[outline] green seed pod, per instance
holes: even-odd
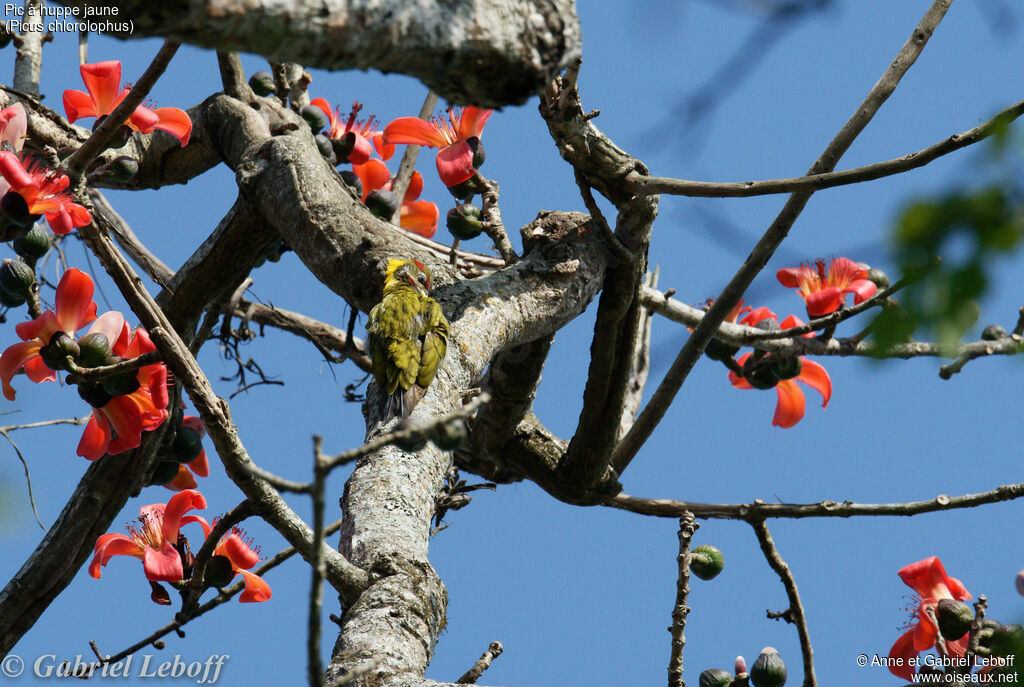
[[[23,305],[26,301],[26,299],[22,297],[12,295],[0,289],[0,304],[9,308],[17,307]]]
[[[483,145],[478,137],[471,137],[465,140],[467,144],[473,152],[472,166],[478,169],[485,162],[486,154]]]
[[[139,170],[139,162],[133,158],[126,156],[119,156],[107,166],[110,173],[113,178],[121,181],[127,181],[135,177]]]
[[[330,139],[338,164],[349,162],[349,156],[354,149],[356,144],[356,137],[354,132],[348,132],[341,137],[334,139]]]
[[[693,549],[691,553],[690,570],[698,577],[703,580],[710,580],[717,576],[724,568],[724,558],[722,552],[714,546],[706,545],[702,545]]]
[[[103,366],[108,357],[112,355],[110,343],[106,335],[100,332],[95,332],[81,337],[78,341],[80,352],[78,359],[79,365],[90,368]]]
[[[39,354],[45,364],[52,370],[67,370],[67,357],[77,361],[80,354],[80,349],[76,341],[63,331],[57,331],[51,337],[50,342],[39,349]]]
[[[176,459],[182,463],[189,463],[196,459],[203,450],[202,441],[202,436],[197,432],[188,427],[181,426],[178,430],[172,445],[172,450]]]
[[[268,71],[257,71],[251,75],[248,83],[250,87],[256,95],[261,97],[270,95],[275,92],[275,85],[273,77]]]
[[[91,406],[95,408],[101,408],[111,401],[112,395],[105,391],[101,385],[97,383],[92,383],[84,382],[78,385],[78,390],[79,396]]]
[[[26,261],[31,267],[40,258],[46,255],[52,244],[51,234],[42,224],[34,223],[27,232],[14,239],[13,244],[14,251]]]
[[[328,119],[322,110],[318,107],[311,105],[304,105],[299,110],[299,114],[307,123],[310,127],[313,133],[319,133],[327,127],[328,123]]]
[[[454,450],[460,448],[463,444],[467,435],[467,429],[464,421],[460,419],[456,419],[437,427],[430,437],[431,441],[439,448],[446,451]]]
[[[162,485],[171,481],[177,476],[179,469],[179,464],[174,461],[159,461],[155,467],[154,472],[149,481],[149,485]]]
[[[728,687],[732,681],[732,676],[724,670],[718,668],[705,670],[699,675],[699,687]]]
[[[368,195],[365,201],[366,207],[376,216],[388,222],[399,207],[399,201],[396,195],[391,191],[381,189],[372,192]]]
[[[106,377],[102,381],[102,385],[105,390],[113,396],[126,395],[130,394],[139,389],[141,385],[137,377],[138,373],[137,370],[130,370]]]
[[[14,191],[8,191],[0,200],[0,211],[9,224],[22,228],[30,227],[39,217],[30,213],[28,205],[24,197],[20,194]]]
[[[754,388],[764,390],[774,388],[780,380],[772,367],[771,361],[765,358],[757,358],[756,355],[751,355],[744,363],[742,369],[743,376]]]
[[[447,228],[453,236],[461,240],[470,240],[480,235],[483,229],[480,209],[469,202],[456,206],[448,211],[446,219]]]
[[[337,163],[331,140],[325,134],[316,134],[314,138],[321,156],[328,160],[332,165],[336,165]]]
[[[872,268],[868,270],[867,279],[875,283],[879,289],[886,288],[890,285],[890,280],[884,271],[876,268]]]
[[[775,375],[781,380],[791,379],[796,377],[802,372],[802,362],[800,358],[796,356],[773,354],[767,357],[770,362],[771,368]]]
[[[992,341],[998,340],[1006,337],[1007,335],[1005,328],[999,325],[994,324],[986,326],[983,331],[981,337],[983,340]]]
[[[476,187],[471,178],[467,180],[453,186],[448,187],[449,192],[458,200],[466,200],[472,197],[476,191]]]
[[[972,610],[964,603],[951,599],[941,599],[937,605],[937,619],[940,632],[945,639],[952,641],[958,640],[968,632],[974,617]]]
[[[785,665],[775,648],[765,647],[758,658],[750,669],[750,679],[756,687],[781,687],[786,683],[787,673]]]
[[[353,171],[345,170],[340,172],[343,181],[354,190],[358,197],[362,197],[364,188],[361,180]]]
[[[0,269],[0,289],[15,297],[27,299],[36,281],[34,269],[21,260],[4,259]]]
[[[204,569],[204,583],[208,586],[216,587],[220,588],[228,585],[235,575],[231,562],[226,556],[220,555],[215,555],[210,557]]]
[[[989,647],[992,656],[1007,656],[1024,654],[1024,626],[1017,624],[1011,624],[1009,625],[1002,625],[994,629]]]
[[[716,339],[711,339],[708,344],[705,350],[705,354],[709,359],[721,362],[733,357],[738,352],[740,347],[720,341]]]

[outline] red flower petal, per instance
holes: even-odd
[[[755,326],[764,319],[778,319],[776,314],[766,307],[759,307],[754,309],[740,320],[740,323],[749,326]]]
[[[385,144],[382,132],[375,132],[371,138],[374,148],[379,156],[385,161],[390,159],[393,155],[395,151],[395,145],[386,143]]]
[[[143,557],[143,550],[135,540],[122,534],[108,533],[99,537],[94,548],[94,555],[89,567],[89,574],[96,579],[101,577],[100,568],[106,565],[110,558],[117,555],[128,555],[139,558]]]
[[[897,572],[903,582],[912,588],[922,597],[938,599],[947,598],[953,598],[961,601],[972,598],[970,594],[960,581],[947,575],[943,565],[938,557],[932,556],[904,567]]]
[[[248,545],[239,535],[232,532],[217,547],[219,553],[226,556],[230,560],[233,567],[237,569],[246,570],[250,569],[256,565],[259,561],[259,555],[248,546]]]
[[[324,98],[319,97],[311,100],[309,104],[323,111],[329,123],[329,127],[332,134],[335,132],[336,124],[336,118],[334,112],[331,110],[330,105]]]
[[[177,542],[182,515],[191,510],[206,508],[207,504],[206,500],[201,493],[195,490],[184,490],[171,497],[166,505],[162,526],[162,533],[166,541]]]
[[[853,281],[842,293],[854,293],[854,303],[857,304],[861,303],[873,296],[877,290],[877,285],[871,281],[863,279]]]
[[[29,380],[35,383],[40,383],[46,381],[56,381],[56,372],[50,368],[43,362],[42,358],[37,356],[29,359],[25,362],[24,370]]]
[[[109,424],[103,414],[94,410],[77,447],[77,455],[91,461],[99,458],[106,454],[106,449],[111,437]]]
[[[9,151],[0,151],[0,173],[10,184],[11,189],[18,192],[26,188],[35,188],[37,185],[32,176],[28,174],[18,157],[13,153]]]
[[[730,370],[728,374],[729,381],[735,388],[742,389],[753,389],[754,387],[750,385],[745,378]],[[735,361],[742,367],[745,361],[750,357],[751,353],[746,353]]]
[[[476,171],[472,164],[474,152],[466,141],[461,141],[454,144],[446,146],[439,151],[436,157],[436,167],[441,180],[447,187],[454,186],[471,178]]]
[[[378,160],[372,159],[363,164],[353,165],[353,170],[363,185],[363,201],[373,191],[383,188],[390,180],[390,173],[384,163]]]
[[[780,269],[777,273],[777,280],[784,286],[792,288],[800,288],[803,281],[810,278],[816,278],[817,274],[811,269],[805,266]]]
[[[829,375],[823,366],[813,361],[806,358],[801,358],[802,366],[801,372],[795,379],[817,390],[823,397],[823,408],[827,407],[832,394],[832,387]]]
[[[431,238],[436,234],[439,215],[439,210],[436,204],[428,201],[411,201],[402,204],[400,212],[400,226],[410,231],[426,238]]]
[[[143,551],[143,565],[147,580],[156,581],[177,582],[183,580],[183,569],[180,555],[169,541],[165,541],[163,546],[160,550],[147,546]],[[187,492],[179,492],[179,495]]]
[[[129,117],[130,126],[145,134],[151,133],[159,122],[159,118],[155,112],[140,105]]]
[[[348,155],[348,161],[355,165],[360,165],[366,163],[370,158],[373,150],[370,141],[360,134],[353,131],[348,131],[345,136],[352,135],[354,139],[354,143],[353,148]]]
[[[96,305],[93,301],[94,285],[90,276],[76,268],[70,268],[63,275],[56,290],[55,303],[56,320],[64,331],[70,335],[96,318]]]
[[[475,106],[468,106],[463,109],[459,124],[459,130],[460,138],[464,139],[472,137],[479,137],[482,133],[486,122],[493,112],[493,110],[480,108]]]
[[[187,145],[190,139],[193,126],[191,119],[186,112],[178,108],[170,107],[153,109],[153,114],[157,115],[158,121],[155,128],[166,132],[178,139],[183,147]]]
[[[245,589],[238,599],[240,603],[262,602],[270,599],[272,594],[270,587],[263,579],[256,575],[245,570],[237,571],[243,576],[245,583]]]
[[[163,486],[174,491],[180,491],[188,489],[196,489],[197,483],[192,473],[184,464],[179,464],[178,472],[172,480],[164,484]]]
[[[7,400],[12,401],[16,399],[16,392],[9,383],[18,370],[25,365],[26,361],[38,355],[41,344],[38,340],[33,340],[16,343],[6,349],[0,357],[0,381],[2,385],[3,394]]]
[[[780,381],[775,388],[778,395],[778,400],[772,425],[784,428],[789,428],[795,425],[803,418],[805,411],[805,398],[803,392],[792,379]]]
[[[422,175],[419,171],[414,171],[410,179],[409,185],[404,197],[403,202],[412,202],[417,200],[422,192],[424,185],[424,181]]]
[[[822,289],[814,293],[807,295],[805,299],[808,314],[812,317],[820,317],[831,313],[838,309],[842,303],[841,291],[838,287],[833,286]]]
[[[120,93],[121,71],[121,63],[115,60],[83,65],[80,68],[81,75],[93,102],[96,115],[109,114],[115,105],[115,101]]]
[[[446,146],[448,142],[438,131],[435,127],[426,121],[417,117],[402,117],[393,121],[386,126],[383,132],[383,142],[390,145],[397,144],[411,144],[439,148]]]
[[[914,630],[912,629],[900,636],[892,647],[889,653],[889,658],[894,660],[889,661],[889,670],[895,675],[906,681],[910,681],[915,671],[913,666],[910,665],[910,660],[918,655],[918,651],[913,648],[913,638]]]

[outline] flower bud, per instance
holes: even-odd
[[[691,553],[690,570],[698,577],[703,580],[711,580],[719,574],[724,567],[724,558],[722,552],[714,546],[706,545],[702,545],[693,549]]]
[[[7,222],[17,227],[26,228],[30,226],[39,218],[39,215],[30,214],[28,205],[24,197],[20,194],[14,191],[8,191],[0,200],[0,210]]]
[[[39,349],[39,354],[46,365],[53,370],[67,370],[67,358],[71,357],[73,361],[78,359],[80,352],[77,342],[64,332],[58,331],[51,336],[50,342]]]
[[[396,195],[391,191],[381,189],[372,192],[368,195],[365,201],[366,207],[376,216],[388,222],[399,207],[399,201]]]
[[[983,331],[981,337],[983,340],[992,341],[998,340],[1007,336],[1007,333],[1004,327],[996,324],[986,326]]]
[[[724,670],[718,668],[705,670],[699,675],[699,687],[728,687],[732,681],[732,676]]]
[[[332,148],[337,160],[337,164],[340,164],[349,162],[349,156],[355,148],[356,142],[356,133],[349,131],[339,138],[331,139]]]
[[[208,586],[218,587],[219,588],[228,585],[235,576],[235,572],[232,567],[230,559],[223,555],[215,555],[210,557],[204,569],[204,583]]]
[[[23,261],[19,260],[4,259],[0,269],[0,288],[15,298],[27,299],[35,283],[35,271]]]
[[[472,197],[476,192],[476,188],[472,178],[458,184],[448,187],[449,192],[458,200],[466,200]]]
[[[118,156],[106,166],[112,178],[122,181],[127,181],[135,177],[139,170],[139,162],[133,158],[128,156]]]
[[[461,240],[469,240],[479,236],[483,228],[480,209],[469,202],[456,206],[448,211],[446,219],[446,226],[453,236]]]
[[[944,638],[951,641],[957,640],[964,636],[969,630],[974,617],[972,610],[964,603],[951,599],[941,599],[937,605],[937,618],[939,630]]]
[[[876,284],[879,289],[886,288],[890,285],[890,281],[885,272],[877,268],[872,268],[868,270],[867,277],[868,280]]]
[[[51,234],[43,225],[34,223],[27,232],[14,239],[13,244],[14,251],[26,261],[31,267],[40,258],[46,255],[51,246]]]
[[[775,648],[765,647],[753,665],[750,670],[750,678],[755,687],[781,687],[785,684],[787,676],[786,666]]]
[[[313,133],[318,133],[325,129],[328,124],[328,120],[323,111],[319,107],[312,105],[304,105],[299,110],[299,114],[307,123],[310,127]]]
[[[739,678],[747,675],[747,665],[745,660],[743,656],[737,656],[735,660],[734,666],[734,670],[735,676]]]
[[[767,358],[770,362],[772,372],[781,380],[791,379],[797,377],[802,371],[802,360],[797,356],[781,354],[770,354]]]
[[[169,593],[164,587],[157,582],[153,581],[150,581],[151,589],[151,600],[155,603],[167,606],[171,605]]]
[[[182,463],[189,463],[196,459],[203,450],[201,434],[188,427],[182,426],[178,428],[172,447],[172,450],[176,459]]]
[[[333,165],[337,165],[337,159],[334,152],[331,140],[325,134],[316,134],[314,137],[318,149],[322,157],[329,161]]]
[[[251,75],[248,82],[250,87],[257,96],[267,96],[275,93],[275,85],[273,77],[268,71],[257,71]]]
[[[352,188],[358,197],[362,197],[364,188],[361,180],[354,172],[347,170],[339,172],[342,179],[348,186]]]
[[[78,385],[78,390],[79,396],[93,408],[101,408],[107,405],[112,398],[112,395],[106,392],[100,384],[96,383],[83,382]]]
[[[1024,570],[1021,570],[1016,577],[1015,584],[1017,592],[1024,597]]]
[[[764,390],[774,388],[780,380],[778,376],[773,369],[770,360],[763,357],[759,358],[755,354],[751,354],[744,363],[742,369],[743,376],[754,388]]]
[[[178,473],[179,469],[179,465],[176,461],[168,460],[160,460],[157,464],[149,481],[149,485],[163,485],[174,480]]]
[[[709,359],[721,362],[733,357],[739,350],[740,347],[723,342],[717,339],[711,339],[708,344],[705,350],[705,354]]]
[[[78,359],[79,365],[90,368],[103,366],[108,358],[112,355],[110,344],[108,337],[101,332],[95,332],[81,337],[78,341],[80,352]]]
[[[479,138],[474,136],[465,140],[467,144],[473,152],[472,166],[478,169],[485,162],[486,154],[483,146]]]
[[[467,429],[464,421],[460,419],[455,419],[441,425],[436,428],[431,434],[430,439],[436,446],[442,450],[448,451],[457,449],[463,445],[467,435]]]
[[[22,305],[26,302],[26,298],[10,294],[0,289],[0,304],[9,308],[17,307]]]

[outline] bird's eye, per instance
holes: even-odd
[[[425,275],[421,273],[418,278],[419,283],[423,285],[425,285],[427,280]]]

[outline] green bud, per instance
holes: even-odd
[[[135,177],[139,170],[139,162],[133,158],[126,156],[119,156],[106,166],[110,174],[114,179],[122,181],[127,181]]]
[[[751,682],[757,687],[781,687],[786,683],[787,673],[785,665],[775,648],[765,647],[749,671]]]
[[[340,138],[331,139],[332,148],[339,164],[345,163],[349,162],[349,156],[354,149],[356,142],[355,132],[348,132]]]
[[[8,223],[17,227],[26,228],[31,226],[39,217],[30,213],[28,205],[24,197],[20,194],[14,191],[8,191],[0,200],[0,210]]]
[[[78,362],[81,366],[90,368],[103,366],[108,357],[112,356],[110,343],[108,337],[104,334],[100,332],[95,332],[82,337],[77,341],[80,348],[80,354],[78,358]]]
[[[91,406],[95,408],[102,408],[110,402],[112,396],[104,390],[101,384],[95,383],[84,382],[78,385],[78,390],[79,396]]]
[[[699,675],[699,687],[728,687],[732,681],[732,676],[724,670],[718,668],[705,670]]]
[[[25,260],[31,266],[40,258],[46,255],[50,248],[52,241],[50,232],[41,224],[34,223],[25,234],[21,235],[14,239],[13,246],[15,252]]]
[[[439,448],[446,451],[458,449],[463,445],[467,435],[467,429],[464,421],[460,419],[455,419],[439,426],[435,429],[430,438],[433,443]]]
[[[867,279],[875,283],[879,289],[886,288],[890,285],[890,280],[884,271],[876,268],[872,268],[868,270]]]
[[[722,552],[714,546],[706,545],[702,545],[693,549],[691,553],[690,570],[698,577],[703,580],[710,580],[717,576],[724,568],[724,558]]]
[[[987,326],[983,331],[981,337],[983,340],[992,341],[998,340],[1007,336],[1005,328],[999,325],[993,324]]]
[[[0,289],[0,304],[10,308],[17,307],[24,304],[26,301],[25,297],[15,296]]]
[[[215,555],[210,557],[204,569],[204,582],[207,586],[211,586],[220,588],[228,585],[234,577],[235,573],[232,567],[231,562],[226,556],[220,555]]]
[[[316,134],[314,138],[321,156],[327,160],[333,165],[337,165],[337,160],[334,153],[331,140],[325,134]]]
[[[66,370],[68,356],[73,360],[78,360],[80,349],[76,341],[63,331],[57,331],[51,337],[50,342],[39,349],[39,354],[46,365],[53,370]]]
[[[354,190],[358,197],[362,197],[363,191],[363,184],[359,177],[354,172],[347,170],[339,172],[343,181]]]
[[[453,186],[448,187],[449,192],[458,200],[466,200],[472,197],[476,192],[476,188],[472,178]]]
[[[183,463],[189,463],[196,459],[203,450],[202,441],[202,436],[197,432],[191,428],[182,426],[178,430],[172,445],[172,450],[177,460]]]
[[[469,202],[455,206],[447,212],[446,223],[448,229],[454,237],[463,240],[470,240],[480,235],[483,228],[480,209]]]
[[[365,201],[366,207],[376,216],[388,222],[399,207],[399,202],[397,196],[391,191],[381,189],[372,192],[368,195]]]
[[[149,481],[149,485],[163,485],[171,481],[177,476],[179,469],[179,464],[174,461],[165,461],[158,462]]]
[[[141,385],[138,379],[138,374],[137,370],[130,370],[106,377],[101,382],[104,389],[113,396],[126,395],[130,394],[139,389]]]
[[[743,377],[755,388],[764,390],[774,388],[780,380],[778,376],[773,369],[770,360],[763,357],[759,359],[756,355],[752,355],[747,358],[742,368]]]
[[[1024,654],[1024,626],[1017,624],[1011,624],[1009,625],[1001,625],[994,629],[989,647],[992,656],[1007,656]]]
[[[716,339],[711,339],[708,344],[705,350],[705,355],[712,360],[720,362],[733,357],[739,350],[740,347],[720,341]]]
[[[937,619],[940,632],[945,639],[952,641],[958,640],[968,632],[974,617],[972,610],[964,603],[951,599],[941,599],[937,605]]]
[[[465,140],[467,144],[473,152],[472,166],[475,168],[479,168],[485,162],[486,154],[483,145],[478,137],[471,137]]]
[[[36,281],[34,269],[21,260],[4,259],[0,269],[0,289],[17,298],[27,299]]]
[[[307,123],[314,133],[319,133],[328,126],[328,119],[324,113],[319,107],[311,105],[304,105],[299,110],[299,114]]]
[[[770,354],[767,358],[775,375],[781,380],[791,379],[796,377],[802,372],[802,362],[799,357],[790,355],[774,354]]]
[[[268,71],[257,71],[251,75],[248,83],[250,87],[257,96],[267,96],[275,93],[275,85],[273,77]]]

